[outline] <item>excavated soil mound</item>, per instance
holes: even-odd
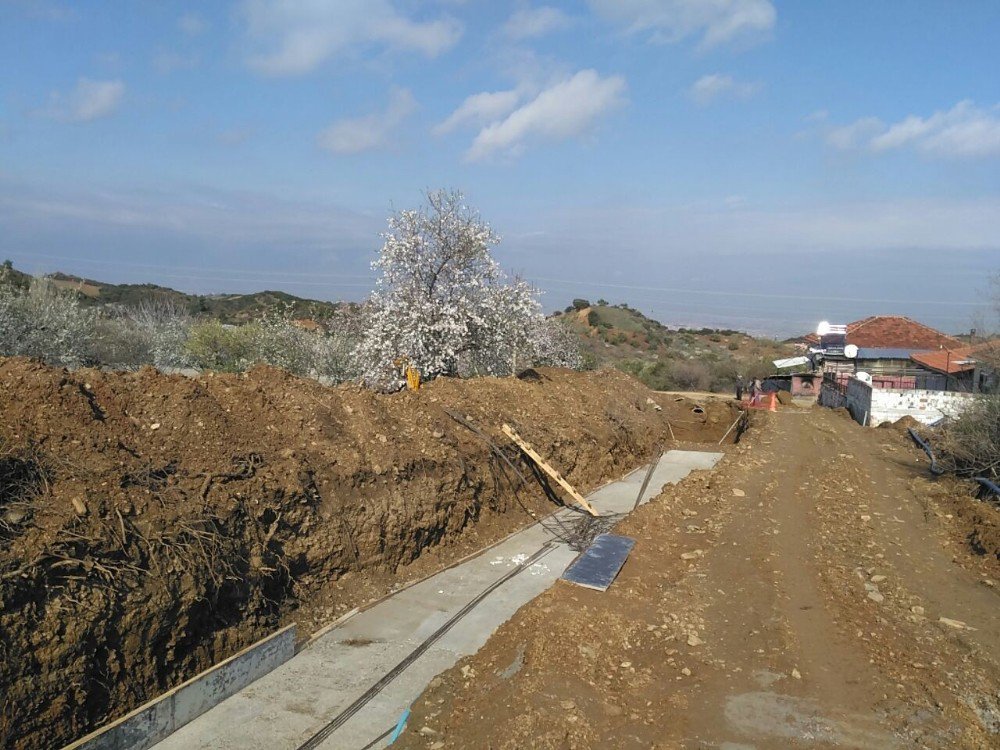
[[[883,422],[877,426],[882,429],[891,429],[905,434],[910,427],[919,430],[926,428],[923,424],[911,416],[905,414],[904,416],[892,422]]]
[[[0,635],[0,747],[56,748],[127,711],[290,621],[300,623],[300,634],[354,606],[503,536],[553,508],[553,499],[499,429],[506,421],[582,491],[640,465],[672,433],[676,444],[718,441],[739,413],[733,403],[706,403],[698,414],[692,401],[661,398],[617,370],[583,373],[539,368],[527,379],[437,380],[416,393],[381,395],[349,385],[331,389],[271,368],[191,379],[146,369],[137,373],[69,372],[15,357],[0,361]],[[486,433],[530,480],[524,485],[481,438],[444,411],[452,410]]]

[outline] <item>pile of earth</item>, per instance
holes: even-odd
[[[499,431],[508,422],[583,492],[644,463],[657,445],[718,441],[739,414],[735,404],[657,395],[617,370],[583,373],[542,369],[519,378],[436,381],[416,392],[381,395],[353,386],[330,388],[266,367],[242,375],[168,376],[148,368],[135,373],[60,370],[29,359],[0,359],[0,649],[0,747],[56,747],[125,712],[288,622],[298,622],[300,635],[354,607],[483,546],[553,509],[553,492],[524,467],[522,456]],[[448,412],[476,425],[531,480],[524,485],[488,443]]]

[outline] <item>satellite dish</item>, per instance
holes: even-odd
[[[870,385],[872,384],[872,377],[869,373],[861,371],[863,372],[858,372],[854,375],[857,379]]]
[[[827,335],[830,330],[830,323],[827,321],[823,321],[818,324],[817,329],[817,335],[821,337]]]
[[[858,347],[853,344],[847,344],[844,348],[844,355],[848,358],[856,358],[858,353]]]

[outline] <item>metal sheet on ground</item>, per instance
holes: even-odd
[[[565,572],[562,578],[578,585],[597,590],[606,591],[618,574],[635,544],[635,540],[628,537],[611,534],[601,534],[595,538],[593,544],[578,557]]]

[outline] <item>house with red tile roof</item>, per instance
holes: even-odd
[[[872,316],[847,324],[846,341],[860,348],[907,349],[917,351],[947,350],[961,348],[964,344],[957,339],[904,316]],[[800,338],[807,344],[816,345],[820,343],[820,337],[814,332]]]
[[[810,343],[808,353],[814,367],[824,375],[818,403],[830,407],[846,407],[861,425],[876,425],[909,416],[927,425],[953,417],[973,403],[977,393],[998,387],[996,369],[985,365],[996,360],[991,356],[979,356],[989,350],[985,346],[971,347],[948,335],[903,316],[874,316],[845,325],[820,324],[817,333],[801,339]]]
[[[816,369],[833,376],[842,383],[859,373],[866,373],[875,387],[943,389],[947,386],[947,376],[922,367],[911,358],[913,354],[957,350],[963,347],[963,343],[957,339],[904,316],[873,316],[841,326],[825,326],[831,333],[825,335],[809,334],[799,339],[807,344]]]
[[[945,376],[947,389],[974,392],[984,392],[996,386],[997,376],[988,362],[997,360],[997,351],[1000,347],[997,342],[988,342],[974,346],[965,346],[958,349],[913,353],[910,358],[918,365],[928,370]]]

